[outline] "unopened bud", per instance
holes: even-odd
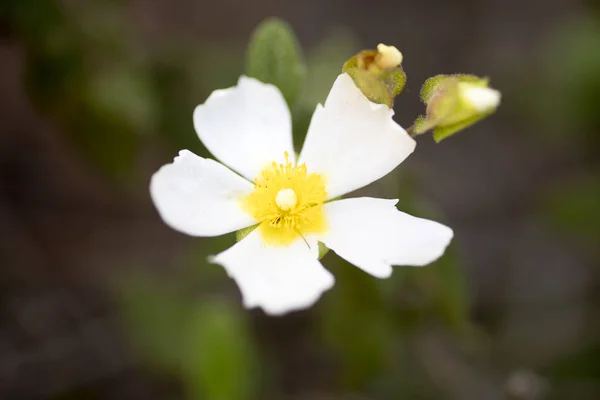
[[[434,138],[438,142],[470,126],[476,122],[495,112],[500,103],[501,95],[499,91],[488,87],[488,80],[469,75],[438,75],[427,80],[423,86],[421,93],[422,101],[427,105],[426,115],[418,118],[414,125],[413,130],[414,134],[420,134],[432,129]]]
[[[395,97],[399,95],[402,91],[406,82],[406,75],[403,70],[401,65],[403,58],[402,54],[396,47],[379,44],[377,50],[363,50],[348,60],[342,68],[342,72],[346,73],[351,76],[357,86],[370,101],[379,104],[385,104],[389,107],[392,107]]]

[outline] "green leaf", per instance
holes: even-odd
[[[247,53],[247,65],[246,69],[247,75],[258,79],[264,82],[273,84],[279,88],[290,107],[294,104],[306,77],[306,70],[301,49],[291,27],[285,22],[275,17],[264,21],[257,27],[252,36]]]
[[[259,369],[256,364],[255,351],[252,341],[242,316],[238,314],[236,309],[227,304],[213,301],[209,303],[198,304],[191,314],[184,341],[186,350],[183,361],[183,368],[184,378],[192,399],[221,400],[241,400],[251,398]]]

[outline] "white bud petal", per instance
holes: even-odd
[[[491,88],[480,86],[465,82],[461,82],[459,85],[460,91],[463,98],[479,111],[484,112],[497,108],[500,102],[501,96],[500,92]]]

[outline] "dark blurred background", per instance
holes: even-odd
[[[331,0],[280,1],[268,0],[0,0],[0,399],[192,399],[225,400],[514,399],[600,399],[600,3],[593,1],[557,0],[438,0],[404,1]],[[267,16],[278,16],[290,22],[303,46],[309,78],[294,111],[295,129],[301,137],[317,102],[323,101],[343,62],[357,51],[384,43],[396,45],[404,54],[407,88],[395,102],[396,120],[406,128],[423,109],[417,97],[423,80],[438,73],[471,73],[491,77],[492,86],[503,92],[503,104],[495,115],[436,146],[427,134],[418,138],[417,151],[394,172],[360,194],[400,198],[399,209],[447,223],[456,230],[454,242],[443,259],[423,269],[396,268],[391,279],[378,281],[329,253],[323,261],[338,281],[313,308],[276,319],[242,308],[237,287],[220,266],[207,264],[206,257],[232,245],[234,237],[195,239],[176,233],[161,222],[148,197],[149,176],[183,147],[207,156],[192,128],[192,110],[214,89],[231,86],[244,71],[244,51],[253,28]]]

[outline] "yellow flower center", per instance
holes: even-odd
[[[305,164],[293,166],[286,151],[285,156],[285,164],[278,164],[274,162],[269,166],[263,169],[254,182],[254,191],[242,199],[243,208],[260,222],[257,228],[266,244],[283,246],[288,245],[300,237],[322,232],[327,228],[322,207],[327,195],[324,179],[321,175],[307,172]]]

